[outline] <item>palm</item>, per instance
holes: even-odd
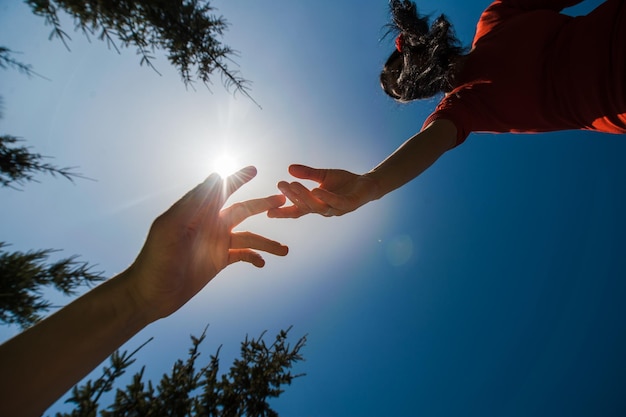
[[[300,165],[292,165],[289,172],[297,178],[319,182],[319,187],[312,190],[308,189],[298,182],[279,182],[278,187],[285,196],[293,202],[292,206],[273,209],[268,212],[269,217],[296,218],[309,213],[316,213],[326,216],[337,216],[353,211],[365,203],[372,190],[372,182],[368,178],[344,170],[334,169],[316,169]]]
[[[225,200],[238,188],[253,177],[255,172],[251,170],[237,178],[223,181],[216,175],[210,177],[186,195],[154,221],[143,249],[132,267],[136,269],[139,280],[134,284],[140,301],[153,308],[157,317],[164,317],[174,312],[202,289],[214,276],[228,265],[238,261],[247,261],[261,268],[264,264],[263,258],[254,250],[261,250],[278,255],[285,255],[288,249],[279,243],[249,232],[232,232],[233,228],[250,216],[281,206],[285,200],[283,196],[273,196],[235,204],[222,210]]]
[[[354,186],[359,176],[353,173],[344,170],[330,169],[326,171],[324,180],[320,184],[319,188],[327,190],[334,193],[343,194],[348,191],[349,192]]]

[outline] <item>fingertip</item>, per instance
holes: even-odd
[[[247,249],[243,250],[231,250],[229,253],[229,265],[238,262],[245,262],[253,265],[259,268],[263,267],[265,265],[265,261],[262,257],[258,252]]]
[[[281,193],[282,194],[275,194],[267,197],[267,199],[273,202],[280,203],[280,202],[284,203],[286,201],[286,197],[285,195]]]
[[[215,173],[212,173],[207,177],[205,179],[199,186],[205,185],[205,186],[210,184],[212,183],[216,183],[221,180],[221,176],[217,173],[213,172]]]
[[[289,173],[293,175],[293,173],[298,171],[299,170],[304,166],[300,164],[291,164],[288,169]]]
[[[252,166],[247,167],[243,168],[227,177],[224,181],[226,193],[227,196],[229,196],[242,186],[248,182],[256,176],[257,172],[256,167]]]
[[[275,199],[277,204],[277,207],[281,207],[282,206],[286,203],[287,199],[285,195],[283,194],[279,194],[274,196]]]
[[[290,185],[288,182],[284,181],[280,181],[277,185],[278,190],[285,195],[285,193],[289,193],[290,191]]]
[[[321,170],[316,168],[305,165],[298,164],[290,165],[289,173],[293,176],[297,178],[311,180],[319,182]]]
[[[275,217],[274,214],[274,210],[278,209],[283,206],[284,206],[287,200],[285,196],[282,194],[272,196],[268,197],[266,201],[268,202],[269,207],[267,206],[267,210],[265,210],[267,214],[267,216],[271,218]]]
[[[257,174],[257,170],[255,166],[248,166],[243,168],[237,173],[243,176],[244,178],[248,178],[248,180],[254,178]]]

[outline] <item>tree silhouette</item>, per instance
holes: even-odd
[[[10,187],[18,189],[27,182],[32,181],[36,181],[35,176],[36,173],[45,173],[55,176],[61,176],[71,181],[75,178],[82,177],[81,175],[75,172],[73,167],[67,167],[61,168],[45,162],[46,157],[32,151],[27,147],[18,145],[23,141],[19,138],[8,135],[0,135],[0,186],[5,187]]]
[[[92,267],[83,262],[78,262],[76,256],[63,259],[50,263],[46,263],[53,250],[43,250],[24,252],[8,252],[4,250],[5,244],[0,241],[0,323],[9,324],[16,324],[24,328],[31,326],[41,319],[43,314],[49,311],[53,306],[51,302],[44,299],[42,295],[43,289],[52,287],[59,291],[66,296],[75,295],[81,286],[91,286],[103,280],[101,273],[92,271]]]
[[[198,80],[207,85],[211,84],[211,78],[214,72],[218,72],[226,89],[231,87],[249,97],[249,82],[240,76],[238,71],[232,69],[228,66],[236,52],[228,46],[224,45],[220,40],[228,26],[224,18],[213,14],[214,9],[207,0],[144,0],[122,1],[80,0],[26,0],[34,14],[45,18],[45,23],[52,26],[51,38],[59,38],[69,50],[70,37],[63,28],[59,16],[60,11],[67,13],[74,21],[75,29],[79,30],[89,38],[95,36],[119,52],[118,42],[121,47],[135,47],[141,58],[140,63],[157,70],[153,63],[155,50],[166,50],[168,60],[177,68],[184,83],[189,86]]]
[[[246,416],[251,417],[272,417],[278,415],[266,401],[283,393],[283,387],[304,374],[292,374],[290,370],[295,363],[303,360],[300,350],[305,346],[306,336],[301,337],[292,348],[287,342],[289,329],[278,332],[273,343],[267,345],[262,334],[257,338],[245,338],[240,347],[240,357],[235,359],[228,372],[219,374],[219,347],[215,355],[211,355],[207,364],[197,370],[197,361],[200,356],[199,348],[206,336],[206,329],[199,338],[191,336],[192,344],[186,360],[177,360],[169,374],[164,374],[156,388],[151,381],[144,382],[145,366],[133,376],[130,383],[123,389],[117,389],[112,403],[105,407],[100,404],[102,395],[113,390],[114,383],[135,361],[134,356],[146,343],[130,354],[116,352],[110,358],[110,365],[104,367],[101,376],[95,381],[90,380],[74,388],[67,402],[76,405],[71,413],[57,413],[56,417],[94,417],[100,412],[101,417],[126,416],[173,416],[182,417],[191,416],[224,417]]]

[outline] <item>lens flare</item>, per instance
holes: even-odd
[[[222,178],[226,178],[241,168],[238,158],[227,151],[223,152],[213,160],[210,167],[212,171],[218,173]]]

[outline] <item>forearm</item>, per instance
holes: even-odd
[[[125,272],[109,280],[76,300],[53,315],[0,346],[0,391],[3,397],[0,407],[0,415],[15,416],[40,415],[56,400],[130,338],[150,322],[134,300],[129,289],[129,272]]]
[[[386,159],[365,175],[376,182],[376,190],[375,199],[380,198],[386,194],[402,186],[418,176],[433,164],[441,155],[454,146],[456,135],[456,128],[452,123],[446,120],[437,120],[425,129],[408,140]]]

